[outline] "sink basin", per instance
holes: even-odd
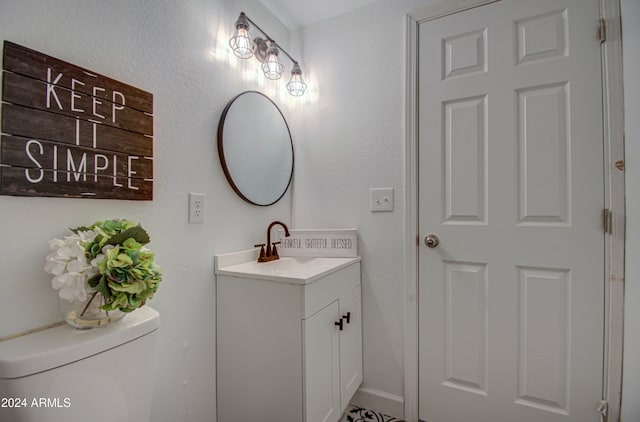
[[[214,256],[215,275],[223,275],[283,282],[295,284],[307,284],[360,260],[360,257],[351,258],[297,257],[282,257],[277,260],[264,263],[257,263],[259,248]]]

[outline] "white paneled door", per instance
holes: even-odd
[[[604,289],[604,235],[601,219],[604,197],[602,107],[600,42],[598,38],[599,4],[597,0],[504,0],[419,24],[419,229],[421,234],[419,260],[419,417],[428,422],[598,422],[603,380]],[[430,247],[422,239],[431,233]]]

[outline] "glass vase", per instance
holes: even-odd
[[[80,300],[68,301],[59,297],[59,307],[65,321],[70,325],[78,329],[89,329],[106,326],[123,318],[125,313],[119,310],[109,311],[100,308],[107,303],[105,299],[99,292],[92,292],[87,296],[86,300]]]

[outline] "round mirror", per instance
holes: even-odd
[[[227,104],[222,114],[218,127],[218,153],[226,177],[231,186],[240,197],[253,204],[263,206],[275,204],[284,195],[291,181],[294,161],[293,146],[289,128],[283,115],[275,103],[261,92],[247,91],[238,95]]]

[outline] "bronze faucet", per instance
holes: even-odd
[[[285,232],[285,237],[289,237],[290,235],[288,227],[283,223],[279,221],[274,221],[267,227],[267,236],[266,251],[265,248],[265,244],[258,244],[253,247],[261,247],[258,262],[267,262],[279,259],[279,256],[277,250],[276,245],[281,243],[280,241],[271,243],[271,230],[273,226],[278,225],[282,226]]]

